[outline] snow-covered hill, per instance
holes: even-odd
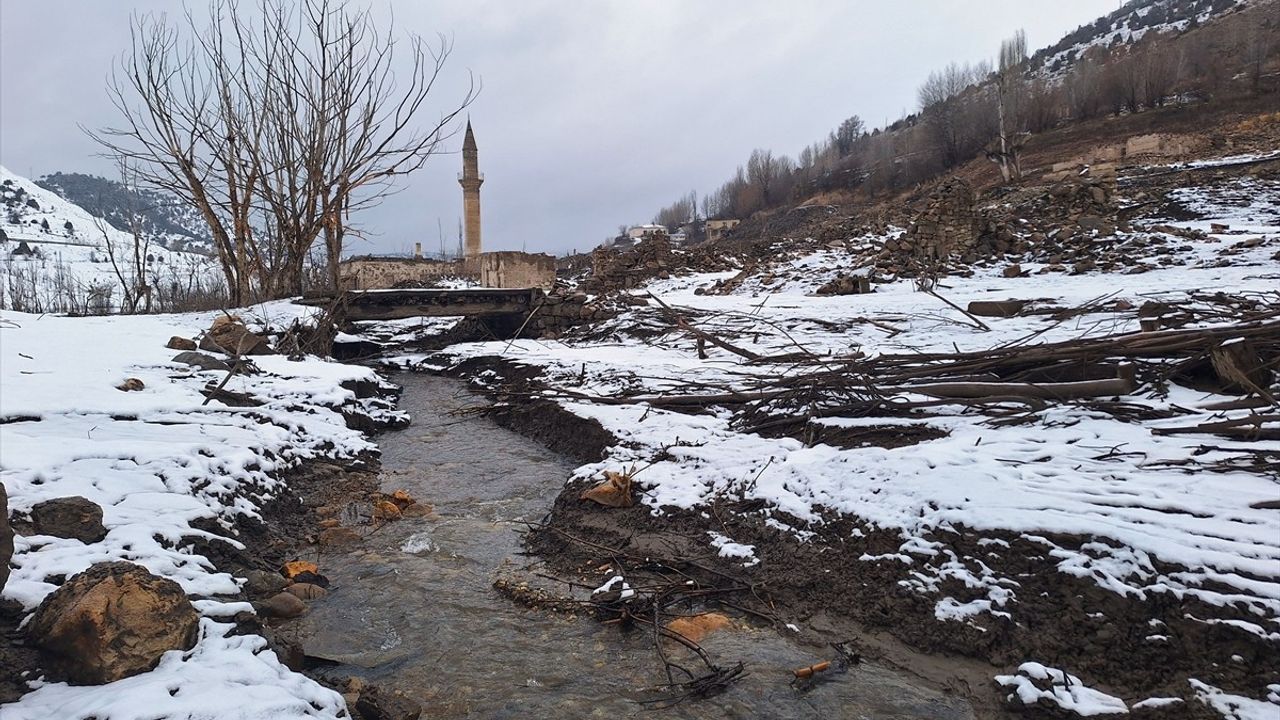
[[[1076,29],[1051,46],[1038,51],[1032,59],[1033,66],[1042,67],[1049,76],[1056,76],[1068,69],[1091,48],[1136,42],[1149,33],[1180,33],[1253,3],[1258,0],[1131,0],[1112,12]]]
[[[117,229],[126,232],[136,223],[168,249],[208,254],[213,254],[213,241],[207,225],[194,208],[173,195],[144,188],[130,187],[117,180],[87,174],[57,172],[37,179],[36,184],[79,206],[95,216],[105,219]]]
[[[144,236],[136,244],[133,235],[119,230],[75,204],[0,166],[0,307],[31,312],[100,313],[120,310],[126,303],[131,289],[144,284],[151,289],[151,310],[173,310],[216,303],[222,283],[216,261],[206,255],[168,250],[157,240]]]

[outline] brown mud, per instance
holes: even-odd
[[[570,482],[556,500],[543,526],[527,534],[527,548],[568,578],[620,555],[658,557],[711,584],[730,576],[756,590],[734,598],[738,615],[797,624],[804,638],[818,645],[854,636],[864,657],[912,674],[969,700],[980,717],[1060,717],[1054,708],[1009,709],[992,676],[1013,673],[1020,663],[1033,660],[1077,675],[1088,685],[1132,703],[1150,697],[1183,697],[1182,705],[1134,710],[1135,718],[1217,718],[1217,714],[1196,700],[1185,680],[1189,677],[1249,697],[1280,674],[1280,655],[1268,641],[1232,627],[1194,620],[1209,618],[1253,620],[1246,609],[1216,607],[1168,593],[1148,593],[1145,598],[1125,597],[1058,571],[1045,546],[1008,532],[977,532],[961,527],[927,538],[972,565],[983,562],[1000,576],[1018,579],[1013,621],[983,614],[970,623],[936,619],[935,602],[948,595],[963,603],[986,596],[953,579],[941,582],[935,594],[922,595],[901,585],[923,563],[941,562],[915,556],[912,567],[894,558],[865,562],[861,556],[898,554],[903,539],[896,533],[873,528],[853,517],[833,515],[813,526],[749,502],[718,502],[695,513],[669,507],[658,517],[646,505],[608,509],[579,498],[590,482]],[[584,462],[599,461],[616,439],[595,421],[584,420],[548,401],[523,402],[524,393],[536,387],[537,370],[491,358],[467,361],[452,372],[465,378],[487,369],[502,375],[502,388],[518,392],[494,397],[502,403],[490,414],[495,421]],[[718,557],[706,541],[710,530],[754,546],[759,563],[750,568]],[[765,524],[769,517],[815,533],[806,543]],[[1097,538],[1045,535],[1059,547],[1076,548]],[[875,439],[874,434],[858,438],[831,438],[856,444]],[[1175,573],[1181,568],[1155,563],[1159,573]]]

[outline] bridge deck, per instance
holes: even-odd
[[[544,294],[540,288],[501,289],[497,288],[468,288],[463,289],[414,289],[350,290],[335,294],[308,294],[297,302],[304,305],[324,307],[339,305],[348,320],[380,320],[416,317],[465,316],[490,316],[529,313]]]

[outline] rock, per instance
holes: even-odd
[[[137,378],[128,378],[122,383],[116,386],[116,389],[127,392],[138,391],[145,389],[145,385],[143,381]]]
[[[314,562],[300,560],[296,560],[285,563],[281,570],[282,575],[291,580],[296,580],[298,576],[304,573],[309,573],[313,574],[318,573],[318,567]]]
[[[328,547],[335,546],[353,545],[361,542],[362,538],[360,534],[351,528],[339,527],[331,527],[323,530],[318,536],[317,541],[319,545]]]
[[[171,349],[185,351],[194,351],[198,349],[197,343],[190,339],[179,336],[174,336],[170,338],[165,347]]]
[[[1083,215],[1077,220],[1077,224],[1080,229],[1088,231],[1101,231],[1106,223],[1100,217],[1092,215]]]
[[[3,589],[9,575],[9,562],[13,553],[13,542],[14,534],[8,518],[7,495],[4,486],[0,483],[0,590]]]
[[[36,504],[30,512],[31,522],[35,534],[75,539],[87,544],[98,542],[105,538],[107,531],[102,522],[103,514],[101,507],[83,497],[73,496],[49,500]]]
[[[283,591],[288,584],[288,580],[277,573],[259,570],[250,570],[245,575],[245,583],[242,589],[246,595],[253,598],[270,596]]]
[[[302,583],[313,584],[325,588],[329,587],[330,582],[327,577],[315,572],[303,572],[296,575],[293,579],[295,583]]]
[[[278,593],[264,600],[254,602],[253,605],[258,614],[265,617],[285,619],[301,616],[307,612],[307,607],[303,600],[288,591]]]
[[[435,514],[433,505],[426,503],[416,503],[402,509],[401,513],[403,518],[425,518],[434,517]]]
[[[723,614],[714,612],[710,612],[686,617],[679,617],[669,622],[666,627],[670,630],[679,634],[695,643],[699,643],[707,636],[714,632],[732,626],[731,620]]]
[[[605,480],[583,492],[580,496],[580,500],[589,500],[604,506],[617,508],[630,507],[635,503],[632,491],[632,482],[629,475],[605,470]]]
[[[357,711],[364,720],[417,720],[421,717],[422,709],[417,702],[398,693],[386,692],[374,686],[368,686],[360,693],[355,706]]]
[[[230,365],[223,361],[204,353],[190,351],[180,353],[171,360],[174,362],[194,366],[206,371],[230,371]]]
[[[389,496],[389,499],[402,509],[416,502],[406,490],[402,489],[398,489]]]
[[[1005,267],[1002,274],[1006,278],[1013,278],[1018,277],[1022,274],[1022,270],[1019,264],[1013,264]]]
[[[275,354],[264,338],[251,332],[237,316],[224,315],[216,318],[199,343],[199,348],[207,351],[222,352],[232,356]]]
[[[75,684],[102,684],[149,671],[166,651],[191,649],[198,635],[199,616],[178,583],[152,574],[142,566],[126,562],[97,563],[71,579],[45,599],[33,615],[26,632],[33,643],[49,654],[52,663]]]
[[[400,519],[402,514],[399,506],[390,501],[384,500],[380,500],[374,503],[373,516],[375,520],[383,520],[388,521]]]
[[[328,591],[320,586],[308,583],[296,583],[287,587],[284,591],[302,600],[307,601],[317,600],[326,596]]]

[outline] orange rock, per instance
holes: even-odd
[[[704,638],[714,632],[732,626],[732,621],[726,616],[720,613],[710,612],[693,616],[676,618],[666,625],[667,629],[677,633],[698,644]]]
[[[361,535],[353,529],[341,527],[332,527],[322,531],[317,539],[318,545],[327,546],[348,545],[358,543],[363,539]]]
[[[416,502],[406,490],[399,489],[390,494],[390,500],[402,509],[416,503]]]
[[[373,518],[388,521],[401,519],[402,514],[399,506],[392,502],[385,500],[380,500],[374,503]]]
[[[632,494],[632,482],[629,474],[606,471],[604,481],[582,493],[580,497],[581,500],[590,500],[607,507],[631,507],[634,503],[634,498]]]
[[[340,521],[335,518],[326,518],[319,521],[318,524],[322,529],[326,529],[336,527],[340,525]]]
[[[282,574],[287,578],[292,579],[303,573],[309,573],[318,574],[318,566],[313,562],[298,560],[285,563],[282,569]]]

